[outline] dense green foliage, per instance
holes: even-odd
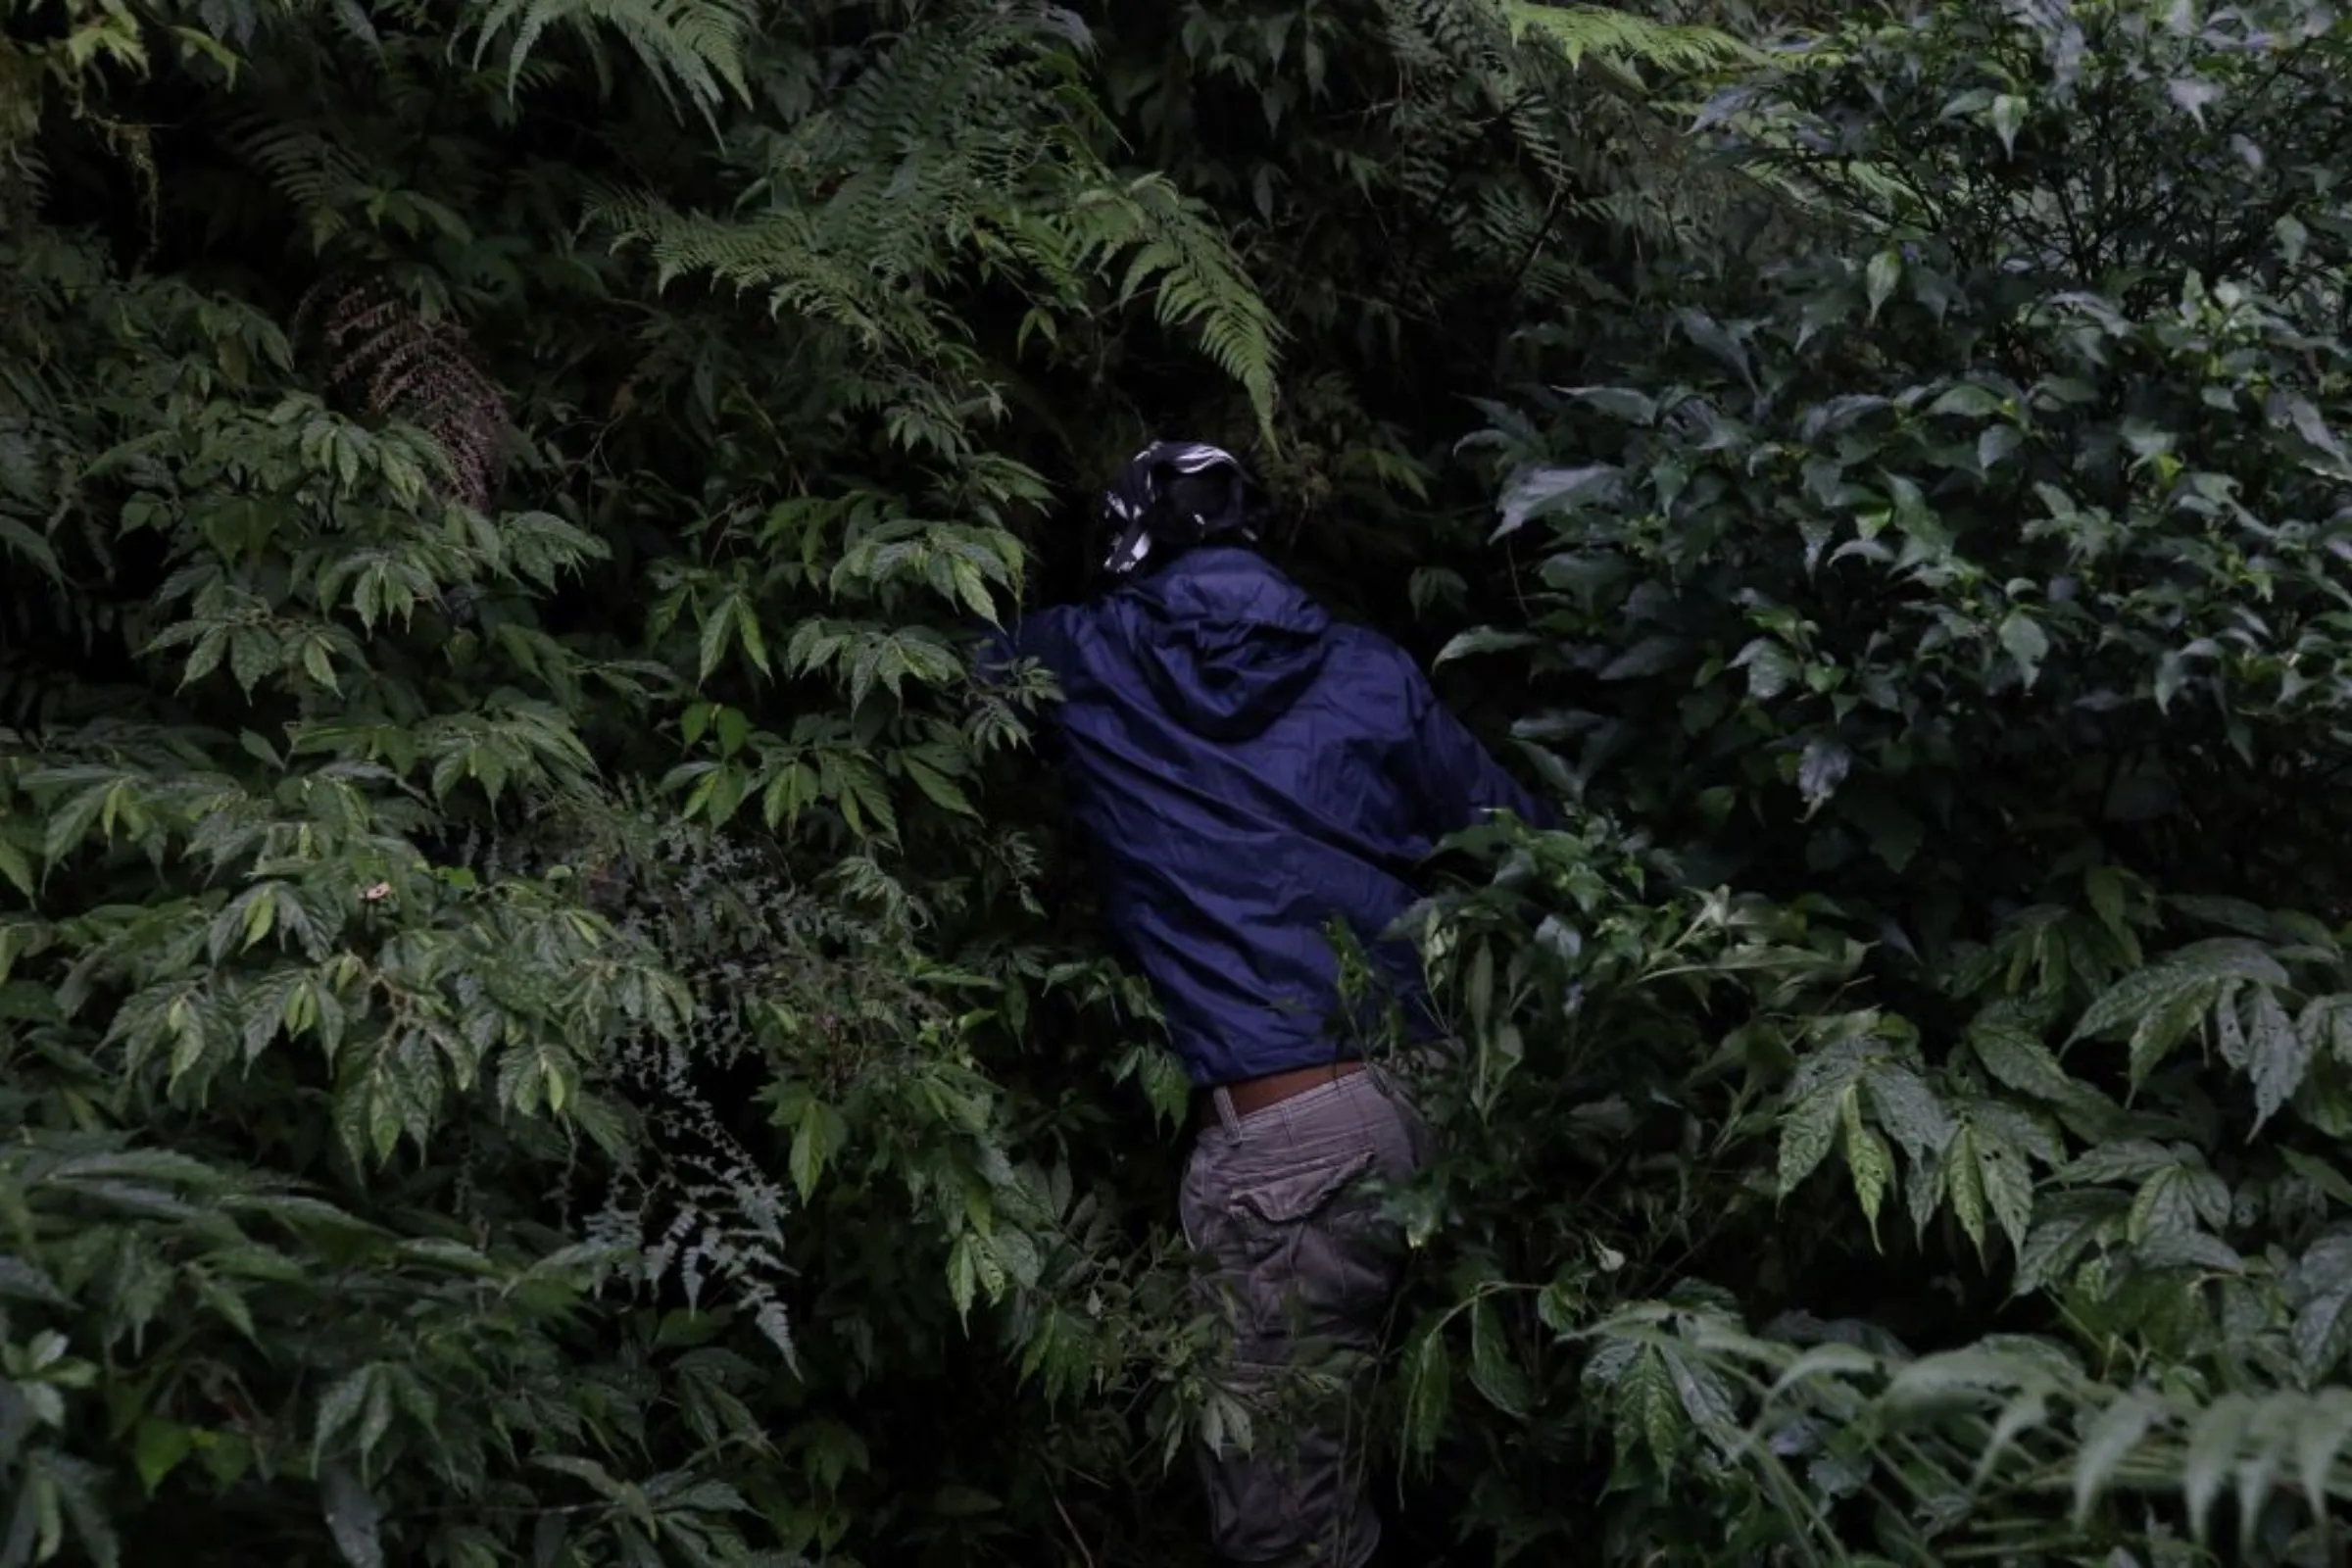
[[[2313,0],[1945,0],[1914,10],[1403,0],[1059,7],[991,0],[324,5],[299,0],[19,0],[0,43],[0,1563],[1162,1565],[1202,1560],[1184,1445],[1253,1423],[1207,1372],[1171,1214],[1186,1099],[1142,987],[1102,952],[1084,872],[1026,740],[1043,687],[982,691],[966,675],[971,627],[1084,586],[1092,484],[1152,433],[1245,447],[1282,508],[1270,551],[1306,585],[1430,657],[1461,710],[1573,809],[1561,833],[1469,835],[1418,924],[1459,1051],[1413,1066],[1445,1152],[1395,1202],[1416,1245],[1381,1425],[1403,1561],[2323,1563],[2340,1550],[2352,1434],[2352,908],[2344,895],[2352,551],[2352,25]]]

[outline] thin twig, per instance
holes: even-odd
[[[1053,1493],[1054,1503],[1063,1526],[1068,1531],[1085,1568],[1096,1568],[1095,1560],[1066,1508],[1057,1490]]]

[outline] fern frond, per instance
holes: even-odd
[[[757,0],[491,0],[480,20],[474,61],[477,66],[495,39],[512,26],[515,33],[508,51],[509,90],[514,91],[524,64],[549,28],[560,24],[577,30],[593,44],[599,24],[618,34],[674,107],[677,88],[714,127],[716,112],[730,93],[748,102],[751,93],[744,73],[746,49],[759,16]]]
[[[935,332],[921,311],[887,287],[891,270],[887,266],[859,266],[828,244],[812,215],[798,211],[775,212],[745,222],[677,211],[648,193],[607,189],[593,192],[585,208],[591,223],[611,230],[617,246],[643,245],[656,265],[662,286],[687,275],[704,274],[738,289],[765,291],[778,314],[789,311],[846,328],[868,351],[922,352]]]
[[[318,313],[329,385],[355,398],[372,416],[406,420],[430,434],[446,461],[451,498],[477,509],[486,508],[498,474],[502,442],[512,420],[504,394],[476,363],[463,328],[452,320],[429,318],[377,280],[321,284],[305,297],[296,314],[296,333]]]
[[[1696,80],[1701,63],[1738,56],[1746,46],[1715,29],[1667,24],[1600,6],[1557,7],[1513,0],[1380,0],[1386,34],[1410,71],[1396,128],[1405,168],[1381,174],[1399,183],[1427,221],[1459,233],[1464,250],[1522,284],[1564,276],[1541,244],[1512,239],[1494,223],[1483,180],[1461,185],[1463,164],[1487,168],[1487,160],[1466,141],[1498,122],[1540,176],[1541,202],[1554,219],[1628,211],[1636,233],[1666,240],[1692,223],[1692,208],[1721,207],[1710,184],[1690,181],[1697,145],[1683,132],[1684,107],[1664,100],[1645,77]]]
[[[770,210],[730,218],[678,212],[653,194],[602,191],[589,204],[592,220],[651,254],[664,281],[693,273],[766,295],[774,311],[844,330],[861,355],[885,357],[894,367],[876,377],[902,390],[882,403],[891,439],[909,450],[960,451],[962,427],[1002,407],[995,393],[978,385],[966,319],[933,287],[978,267],[1072,314],[1087,308],[1087,289],[1106,278],[1124,303],[1148,292],[1160,322],[1190,335],[1245,391],[1270,436],[1279,358],[1275,318],[1206,211],[1155,176],[1130,184],[1113,175],[1092,149],[1098,130],[1067,86],[1090,40],[1078,20],[1062,8],[1019,4],[919,20],[868,59],[836,100],[803,119],[774,146],[762,191]]]
[[[1530,0],[1506,0],[1504,6],[1514,43],[1533,31],[1560,50],[1573,68],[1583,66],[1588,59],[1631,84],[1642,84],[1644,72],[1671,76],[1704,74],[1758,62],[1762,57],[1752,45],[1729,32],[1701,24],[1665,23],[1615,7],[1543,4]]]
[[[229,141],[266,174],[274,190],[298,210],[314,243],[322,243],[348,226],[342,213],[350,193],[365,184],[368,172],[358,157],[340,144],[318,122],[285,120],[262,111],[233,122],[228,128]]]
[[[1081,196],[1074,217],[1092,218],[1080,236],[1082,250],[1130,251],[1121,290],[1122,302],[1152,285],[1157,318],[1165,326],[1192,329],[1205,354],[1247,392],[1262,437],[1272,444],[1282,331],[1273,313],[1203,208],[1186,199],[1163,174],[1152,173],[1122,184],[1102,186]]]

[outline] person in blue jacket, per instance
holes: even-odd
[[[1206,1260],[1200,1287],[1234,1326],[1225,1384],[1254,1405],[1302,1385],[1345,1393],[1254,1416],[1250,1445],[1202,1452],[1214,1546],[1227,1561],[1362,1567],[1379,1547],[1354,1406],[1374,1364],[1405,1248],[1358,1178],[1410,1176],[1427,1158],[1427,1131],[1392,1077],[1365,1063],[1361,1023],[1343,1007],[1332,925],[1347,928],[1409,1016],[1429,1023],[1416,953],[1391,926],[1420,896],[1415,872],[1443,839],[1496,809],[1542,825],[1553,819],[1439,702],[1413,660],[1379,633],[1335,620],[1253,548],[1250,482],[1233,455],[1204,443],[1159,442],[1135,455],[1103,495],[1111,590],[1087,603],[1049,608],[1016,625],[997,653],[1042,662],[1062,689],[1045,729],[1099,879],[1111,935],[1151,983],[1201,1108],[1178,1204],[1187,1243]],[[1285,1366],[1324,1375],[1283,1380]]]

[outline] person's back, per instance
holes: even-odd
[[[1440,840],[1494,808],[1543,823],[1550,813],[1504,773],[1439,703],[1408,657],[1373,631],[1341,625],[1250,547],[1240,466],[1214,447],[1165,442],[1137,455],[1106,497],[1117,588],[1090,604],[1053,609],[1021,624],[1006,651],[1041,661],[1064,691],[1050,716],[1078,823],[1095,860],[1112,932],[1152,982],[1202,1106],[1179,1206],[1187,1241],[1211,1262],[1201,1286],[1224,1304],[1236,1334],[1227,1379],[1245,1396],[1263,1394],[1306,1339],[1369,1371],[1404,1250],[1356,1186],[1360,1176],[1404,1179],[1426,1161],[1426,1131],[1394,1084],[1362,1061],[1360,1033],[1340,1016],[1332,924],[1346,925],[1410,1007],[1419,999],[1418,962],[1407,944],[1381,939],[1415,897],[1413,871]],[[1214,1542],[1229,1561],[1360,1568],[1380,1539],[1346,1404],[1260,1433],[1253,1453],[1202,1456]]]
[[[1541,810],[1440,708],[1410,659],[1378,633],[1338,623],[1253,550],[1215,545],[1197,548],[1092,605],[1052,610],[1022,627],[1017,646],[1055,671],[1066,698],[1053,715],[1074,811],[1098,863],[1107,917],[1157,988],[1177,1051],[1201,1086],[1256,1077],[1352,1054],[1352,1031],[1334,1017],[1336,958],[1325,928],[1336,917],[1373,952],[1409,1005],[1418,1000],[1417,964],[1408,947],[1378,940],[1414,898],[1416,864],[1481,807],[1504,807],[1532,819]]]

